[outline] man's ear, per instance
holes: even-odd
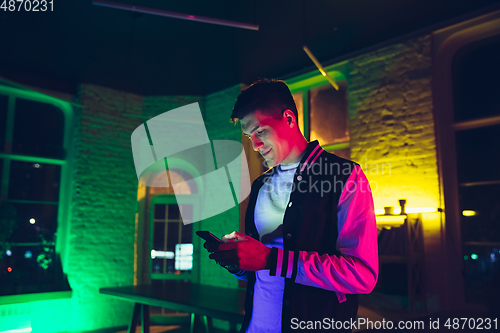
[[[290,110],[286,110],[284,111],[284,115],[287,119],[286,120],[288,125],[290,125],[292,122],[294,118],[294,115],[292,111]]]

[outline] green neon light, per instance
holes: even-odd
[[[478,255],[474,253],[472,255],[471,253],[471,257],[474,261],[475,260],[478,258]]]
[[[309,100],[308,91],[303,91],[302,95],[303,99],[303,130],[305,138],[309,141],[310,139],[309,118],[309,107],[308,102]]]
[[[40,163],[51,164],[62,165],[66,164],[66,161],[64,160],[49,158],[40,157],[36,156],[18,155],[8,154],[4,153],[0,153],[0,158],[9,158],[12,160],[29,162],[33,162],[34,160]]]
[[[346,143],[341,143],[329,145],[326,145],[322,146],[323,149],[327,151],[337,150],[346,149],[350,147],[350,143],[348,142]]]
[[[31,327],[28,328],[16,329],[12,330],[2,331],[0,333],[25,333],[33,331]]]
[[[292,93],[303,90],[307,90],[316,87],[330,84],[326,77],[324,76],[315,69],[307,73],[285,80],[286,83],[289,87]],[[325,67],[325,71],[337,82],[346,80],[346,76],[350,71],[348,62],[344,61],[336,64]]]

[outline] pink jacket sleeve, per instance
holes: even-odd
[[[345,185],[338,204],[338,238],[335,247],[341,252],[339,256],[303,251],[286,251],[274,248],[271,253],[276,256],[276,275],[288,278],[292,277],[294,271],[297,271],[295,282],[301,284],[336,291],[340,302],[345,299],[344,294],[357,294],[370,293],[375,286],[378,276],[378,256],[377,233],[372,193],[367,179],[360,167],[356,165]],[[293,260],[294,255],[298,255],[298,260]]]

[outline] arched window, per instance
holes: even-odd
[[[198,228],[197,223],[191,223],[193,218],[193,205],[196,204],[198,189],[195,183],[185,181],[193,178],[191,174],[181,169],[171,169],[173,170],[159,172],[148,176],[152,178],[148,182],[151,186],[145,186],[139,183],[139,214],[143,223],[137,223],[142,242],[142,246],[138,246],[138,254],[142,261],[139,265],[141,269],[141,283],[158,280],[182,279],[194,281],[198,280],[198,264],[199,239],[193,235]],[[176,196],[187,196],[179,203]]]

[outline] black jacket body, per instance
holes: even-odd
[[[298,251],[316,252],[320,255],[324,254],[340,256],[340,252],[336,248],[336,242],[338,237],[337,214],[337,207],[344,185],[354,168],[355,163],[322,150],[317,140],[308,144],[302,159],[297,168],[289,201],[284,215],[283,228],[284,251],[294,251],[294,269],[291,278],[286,278],[283,297],[282,322],[282,332],[297,332],[291,325],[293,317],[297,321],[322,321],[326,318],[338,321],[346,321],[355,320],[358,307],[357,295],[346,295],[347,300],[339,302],[335,291],[327,290],[295,283]],[[245,218],[245,233],[255,239],[260,240],[254,221],[254,212],[259,190],[266,181],[268,177],[272,177],[278,166],[270,169],[253,182]],[[245,318],[240,332],[246,332],[252,315],[255,276],[255,272],[246,272],[248,280],[245,307]],[[331,184],[331,189],[326,193],[327,182]],[[321,151],[313,163],[312,157]],[[306,330],[311,333],[316,330]],[[273,275],[273,268],[269,274]],[[350,328],[344,332],[351,332]],[[301,171],[305,163],[306,167]],[[334,330],[338,332],[343,330]]]

